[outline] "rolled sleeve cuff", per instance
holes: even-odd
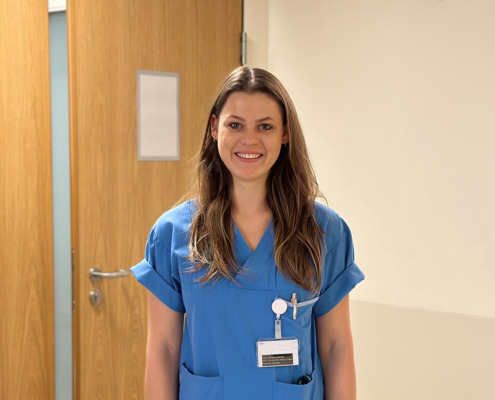
[[[145,260],[144,260],[130,269],[137,280],[166,305],[173,310],[180,313],[185,313],[185,309],[182,298],[182,295],[161,277],[151,265]]]
[[[319,299],[315,304],[313,309],[315,317],[317,318],[322,316],[334,308],[355,286],[366,277],[355,263],[353,264],[347,267],[335,280],[332,284],[325,292],[321,293]]]

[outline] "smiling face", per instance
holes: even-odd
[[[218,149],[221,159],[232,175],[234,185],[244,182],[254,182],[264,185],[270,170],[277,160],[280,153],[282,144],[287,143],[289,139],[283,123],[282,113],[279,104],[269,95],[259,92],[252,93],[234,92],[227,99],[221,111],[219,116],[211,115],[211,132],[214,139],[218,141]]]

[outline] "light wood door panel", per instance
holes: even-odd
[[[52,206],[51,177],[51,149],[48,16],[46,1],[1,1],[0,6],[0,257],[0,399],[18,400],[31,399],[49,400],[54,398],[54,336]]]
[[[68,1],[71,148],[72,182],[72,242],[75,249],[75,277],[76,311],[74,321],[75,399],[142,399],[146,332],[146,292],[131,278],[108,280],[94,284],[89,281],[89,270],[94,266],[108,273],[123,268],[127,269],[142,259],[146,237],[154,221],[189,189],[191,160],[198,150],[205,125],[209,106],[218,85],[228,72],[240,64],[240,40],[242,21],[242,0],[178,0]],[[180,161],[158,162],[138,162],[136,131],[136,73],[138,69],[180,73],[180,112],[181,142]],[[105,300],[98,306],[91,306],[88,293],[96,288],[102,291]]]

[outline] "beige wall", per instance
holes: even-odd
[[[351,306],[359,400],[495,400],[495,383],[493,378],[495,369],[495,319],[468,316],[456,314],[405,308],[358,301],[353,301]]]
[[[354,296],[361,300],[491,317],[495,317],[495,206],[495,9],[493,0],[406,1],[384,0],[327,1],[271,0],[269,14],[269,68],[286,83],[300,113],[322,189],[329,202],[349,223],[355,236],[358,262],[368,274],[367,282]]]
[[[248,65],[269,68],[285,83],[298,109],[321,187],[330,205],[346,219],[354,234],[357,261],[368,277],[353,293],[353,319],[360,400],[423,399],[494,399],[495,385],[489,375],[495,368],[495,265],[495,132],[495,3],[491,0],[434,0],[428,1],[396,0],[245,0],[245,30],[255,43],[248,47]]]
[[[286,84],[298,108],[322,188],[330,203],[350,224],[354,232],[358,260],[368,275],[367,283],[354,295],[359,300],[491,317],[495,317],[495,269],[491,263],[495,258],[495,206],[495,158],[492,153],[495,148],[495,23],[495,3],[490,0],[462,1],[352,1],[246,0],[246,9],[268,3],[268,65],[261,56],[248,54],[248,64],[258,66],[267,66]],[[247,13],[246,30],[251,38],[266,30],[265,13]]]
[[[252,67],[256,67],[268,69],[268,45],[269,39],[268,35],[269,17],[269,0],[244,0],[244,30],[247,34],[247,57],[246,64]]]

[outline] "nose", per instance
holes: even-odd
[[[259,137],[259,132],[257,132],[255,128],[247,128],[244,133],[242,137],[242,143],[248,145],[250,145],[258,143]]]

